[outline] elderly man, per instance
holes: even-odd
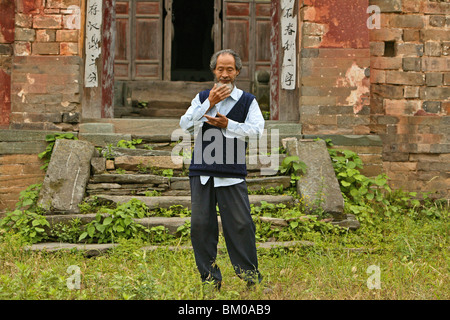
[[[250,212],[250,206],[245,178],[247,174],[245,156],[248,138],[255,138],[262,135],[264,128],[264,119],[254,96],[237,88],[235,81],[242,67],[242,62],[238,54],[228,48],[215,53],[211,58],[210,67],[215,77],[216,82],[211,90],[205,90],[196,95],[186,113],[181,117],[180,125],[183,130],[191,132],[197,131],[193,155],[189,171],[192,207],[191,228],[191,238],[197,266],[203,281],[212,281],[220,289],[222,277],[219,267],[215,263],[217,253],[218,233],[218,225],[216,205],[219,207],[224,235],[230,259],[237,275],[251,285],[261,281],[262,277],[259,271],[255,241],[255,227]]]

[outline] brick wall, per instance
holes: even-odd
[[[365,27],[367,17],[366,10],[368,6],[367,0],[348,1],[344,0],[304,0],[300,15],[303,19],[301,41],[300,73],[301,83],[300,120],[304,134],[369,134],[370,113],[369,108],[369,78],[370,56],[368,31]]]
[[[74,130],[73,124],[79,122],[81,111],[81,61],[80,46],[81,0],[17,0],[15,19],[14,55],[11,82],[11,110],[10,121],[12,129]]]
[[[43,55],[79,55],[78,39],[80,30],[80,0],[17,0],[15,38],[15,56]]]
[[[63,57],[33,56],[24,56],[22,57],[14,57],[14,67],[12,75],[12,81],[11,98],[12,102],[11,125],[11,129],[54,130],[73,131],[73,124],[80,122],[81,106],[81,76],[81,58],[77,56]]]
[[[14,209],[19,197],[20,192],[24,190],[30,185],[43,182],[45,172],[39,169],[43,164],[42,160],[38,158],[37,154],[16,154],[12,155],[0,155],[0,213],[4,211]]]
[[[371,64],[371,131],[379,135],[383,141],[383,157],[385,171],[392,180],[393,186],[415,191],[436,191],[439,197],[450,197],[450,56],[450,2],[414,0],[394,0],[384,1],[370,0],[371,4],[379,5],[382,11],[381,18],[381,30],[370,30]]]

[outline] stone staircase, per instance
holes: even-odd
[[[134,197],[146,202],[151,207],[158,206],[167,207],[173,205],[190,205],[189,179],[187,175],[188,164],[173,164],[172,152],[179,137],[172,137],[173,133],[179,128],[178,119],[112,119],[108,120],[96,119],[80,125],[79,138],[88,141],[101,148],[103,153],[92,159],[92,175],[86,188],[87,196],[107,199],[113,202],[124,202]],[[258,151],[247,155],[247,166],[249,174],[247,182],[250,191],[279,187],[288,188],[290,184],[290,176],[277,176],[264,174],[261,168],[270,166],[261,163],[256,159],[252,159]],[[265,126],[269,130],[277,128],[281,133],[280,137],[300,135],[301,129],[298,124],[277,122],[269,123]],[[293,203],[292,197],[284,196],[255,196],[250,196],[251,203],[259,204],[261,200],[270,203]],[[115,146],[121,139],[130,141],[134,139],[142,140],[136,149],[118,148],[108,149],[108,144]],[[168,177],[161,174],[164,170],[168,170],[172,176]],[[268,148],[270,152],[271,142],[268,138]],[[182,163],[181,155],[177,160]],[[104,155],[113,159],[107,160]],[[109,152],[114,154],[105,155]]]
[[[161,208],[168,209],[173,206],[180,206],[190,210],[190,192],[189,177],[187,176],[188,164],[174,164],[170,155],[173,147],[168,141],[151,145],[152,150],[139,148],[135,149],[115,148],[111,149],[115,159],[108,160],[100,154],[91,160],[92,174],[86,187],[86,200],[95,199],[112,203],[124,203],[134,199],[140,200],[148,206],[150,210]],[[250,191],[282,187],[285,189],[290,187],[290,176],[268,176],[261,172],[261,163],[253,164],[248,163],[249,176],[246,181]],[[283,204],[289,207],[294,204],[293,196],[283,195],[249,195],[250,203],[256,206],[260,206],[262,201],[276,205]],[[102,148],[102,154],[106,152],[107,148]],[[164,170],[168,170],[165,177]]]
[[[172,133],[178,126],[178,120],[154,119],[141,121],[137,120],[113,119],[115,120],[92,122],[80,125],[79,139],[88,141],[91,149],[93,144],[97,149],[86,165],[89,167],[83,192],[85,202],[96,201],[112,204],[125,203],[135,198],[146,204],[150,210],[177,208],[190,209],[190,188],[187,173],[189,165],[183,163],[181,156],[172,155],[173,147],[187,142],[173,139]],[[270,163],[259,161],[262,159],[252,159],[252,155],[259,154],[251,149],[247,158],[248,179],[247,184],[250,191],[280,187],[287,188],[291,186],[291,176],[274,175],[273,171],[263,169],[269,167]],[[154,216],[135,220],[146,227],[163,226],[174,235],[180,226],[189,221],[190,217],[161,217]],[[95,213],[80,213],[75,211],[49,212],[46,217],[51,224],[66,223],[77,217],[85,225],[95,218]],[[251,205],[260,206],[263,202],[275,205],[282,204],[286,207],[294,206],[296,200],[292,196],[283,194],[275,195],[250,194],[249,198]],[[281,146],[281,139],[285,137],[302,137],[297,124],[277,122],[273,123],[267,122],[265,128],[275,128],[280,130],[279,142],[269,141],[269,151],[273,144]],[[359,227],[358,222],[350,216],[350,219],[337,219],[331,223],[354,229]],[[131,141],[140,139],[134,149],[114,147],[121,140]],[[264,222],[270,222],[274,227],[288,225],[288,220],[267,218]],[[70,160],[60,152],[60,166],[67,167]],[[74,189],[66,193],[73,199]],[[278,166],[286,155],[280,155]],[[59,144],[63,144],[62,140],[55,143],[55,150]],[[64,150],[70,150],[70,145],[66,145]],[[54,180],[56,185],[60,184],[60,180]],[[75,159],[70,151],[69,158]],[[46,180],[52,173],[47,172]],[[66,172],[76,171],[69,168]],[[55,198],[54,194],[47,198]]]

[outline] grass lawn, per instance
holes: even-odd
[[[219,293],[210,286],[202,286],[195,264],[192,250],[180,250],[172,251],[162,248],[155,251],[145,251],[140,249],[145,243],[140,240],[123,240],[118,247],[100,256],[88,258],[80,252],[33,252],[25,250],[20,237],[9,232],[0,231],[0,299],[93,299],[100,300],[123,299],[162,299],[225,300],[284,299],[294,300],[315,299],[409,299],[440,299],[445,300],[450,298],[449,259],[449,230],[448,208],[443,210],[440,218],[423,216],[419,218],[407,215],[383,221],[376,229],[362,227],[356,231],[338,234],[315,232],[305,233],[303,240],[313,241],[315,246],[284,249],[262,249],[258,251],[260,270],[264,277],[263,282],[250,290],[234,273],[225,248],[219,251],[218,263],[222,270],[224,284]]]

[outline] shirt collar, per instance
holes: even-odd
[[[239,93],[240,89],[237,88],[236,85],[235,85],[230,95],[231,98],[236,101],[239,100]]]

